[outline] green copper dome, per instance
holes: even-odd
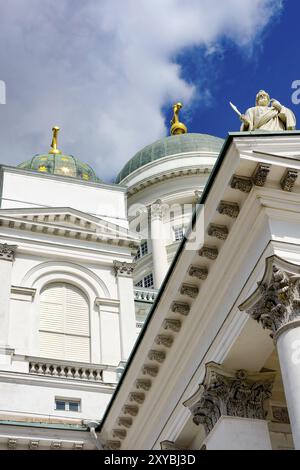
[[[124,178],[136,170],[151,162],[164,157],[177,154],[189,152],[208,152],[219,153],[224,141],[223,139],[211,135],[194,133],[184,133],[186,134],[173,135],[159,140],[147,146],[135,154],[126,164],[116,178],[116,183],[120,183]]]
[[[43,173],[66,176],[81,179],[85,181],[102,182],[96,175],[93,169],[88,165],[70,155],[54,154],[50,154],[35,155],[32,159],[18,165],[19,168],[38,171]]]

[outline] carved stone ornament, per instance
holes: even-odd
[[[17,245],[9,245],[5,243],[3,244],[0,243],[0,260],[14,261],[15,257],[15,253],[17,248]]]
[[[251,179],[252,178],[234,175],[233,176],[230,185],[232,189],[237,189],[243,192],[248,193],[251,191],[253,184]]]
[[[172,441],[166,440],[161,442],[160,441],[161,450],[170,450],[172,451],[177,450],[181,450],[180,448],[176,447],[175,443]]]
[[[30,449],[34,450],[37,449],[38,449],[39,445],[39,440],[31,440],[28,445]]]
[[[128,428],[132,425],[133,421],[132,418],[128,417],[119,417],[117,421],[117,423],[119,426],[123,426],[127,428]]]
[[[113,429],[112,433],[113,437],[115,437],[123,440],[124,439],[126,438],[127,433],[125,429]]]
[[[158,199],[150,206],[151,210],[151,219],[162,219],[165,214],[169,209],[169,206],[161,201],[162,200]]]
[[[252,180],[254,184],[254,185],[262,187],[264,186],[269,172],[271,167],[270,165],[266,164],[259,163],[256,168],[252,176]]]
[[[237,218],[237,217],[239,213],[239,207],[238,203],[232,202],[221,201],[219,204],[217,209],[220,214],[225,215],[231,218]]]
[[[143,403],[145,399],[145,394],[142,392],[131,392],[129,395],[129,401],[134,402],[136,402],[138,404],[143,404]]]
[[[191,298],[196,298],[199,292],[199,288],[197,286],[188,284],[182,284],[181,288],[180,289],[180,293],[181,295],[185,295]]]
[[[282,189],[285,191],[289,191],[290,192],[292,190],[296,180],[298,176],[298,171],[294,169],[287,169],[281,180],[280,184]]]
[[[51,448],[55,450],[57,450],[61,448],[62,444],[60,441],[53,441],[51,444]]]
[[[150,350],[148,354],[148,359],[151,360],[155,361],[159,363],[162,363],[165,359],[166,355],[164,351],[152,350]]]
[[[176,301],[172,303],[171,308],[172,312],[181,314],[182,315],[187,316],[190,310],[190,308],[189,304],[181,302],[176,302]]]
[[[158,334],[155,339],[155,343],[158,345],[160,345],[164,346],[168,348],[172,346],[173,341],[173,337],[169,335],[168,335]]]
[[[265,400],[271,397],[272,392],[272,388],[276,373],[271,372],[261,373],[248,373],[243,370],[227,370],[218,364],[211,362],[206,365],[206,372],[204,380],[198,391],[189,399],[183,404],[189,408],[193,418],[194,423],[198,425],[202,423],[207,434],[211,431],[221,416],[226,416],[239,417],[253,419],[265,419],[267,413],[264,408]]]
[[[137,379],[135,383],[135,387],[138,389],[143,389],[141,390],[148,391],[151,387],[152,383],[151,380],[143,379]]]
[[[12,450],[16,449],[17,445],[17,439],[9,438],[7,444],[8,449]]]
[[[210,224],[208,228],[208,235],[211,236],[215,237],[221,240],[226,240],[226,239],[228,235],[228,229],[226,226],[214,224]]]
[[[205,267],[203,267],[191,265],[189,268],[188,274],[193,277],[195,277],[201,280],[205,280],[207,277],[208,273],[208,269]]]
[[[109,450],[119,450],[121,447],[121,442],[116,440],[107,440],[106,443],[105,448]]]
[[[214,260],[217,258],[218,254],[218,250],[216,247],[204,246],[199,250],[199,256],[205,257],[209,259]]]
[[[124,405],[122,410],[124,414],[129,414],[131,416],[136,416],[138,413],[138,406],[134,405]]]
[[[116,276],[120,275],[128,277],[131,277],[133,273],[133,271],[136,265],[136,263],[131,263],[116,261],[114,261],[113,264],[113,268]]]
[[[261,324],[264,329],[272,330],[273,334],[289,323],[300,319],[300,266],[289,263],[275,256],[271,256],[266,261],[266,267],[264,275],[256,290],[243,304],[239,306],[239,310],[243,310],[255,320]]]
[[[163,323],[163,328],[166,330],[170,330],[174,332],[179,332],[181,328],[181,322],[180,320],[170,319],[165,319]]]
[[[145,364],[142,369],[142,373],[145,375],[148,375],[152,377],[156,377],[158,373],[159,369],[158,367],[153,365],[147,364]]]
[[[84,446],[84,443],[78,442],[76,443],[74,443],[73,448],[75,450],[83,450]]]

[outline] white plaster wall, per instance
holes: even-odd
[[[70,207],[88,213],[105,217],[106,220],[117,223],[123,227],[127,227],[126,203],[126,195],[124,190],[116,185],[113,187],[110,185],[88,183],[76,180],[31,172],[19,169],[10,170],[6,168],[3,173],[3,182],[1,208],[50,207]]]
[[[80,419],[86,419],[91,418],[99,420],[103,415],[111,396],[111,391],[95,390],[89,391],[80,389],[80,385],[73,384],[73,390],[63,385],[59,386],[53,386],[50,381],[46,382],[42,385],[23,384],[14,382],[8,383],[0,380],[0,413],[13,414],[24,413],[36,416],[53,416]],[[73,399],[81,399],[81,412],[75,412],[55,410],[55,397]]]

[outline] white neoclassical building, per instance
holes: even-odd
[[[100,423],[149,310],[189,223],[192,211],[216,160],[223,141],[216,137],[199,134],[173,135],[150,145],[133,157],[118,175],[115,185],[103,183],[91,168],[72,156],[63,154],[57,147],[58,128],[53,128],[53,138],[50,151],[34,157],[17,167],[1,166],[0,235],[0,314],[2,327],[0,334],[0,449],[92,449],[101,447],[94,430]],[[162,208],[166,204],[179,206],[172,213],[171,228],[168,233],[169,216]],[[148,233],[143,226],[145,220],[149,222]],[[144,208],[140,215],[136,206]]]
[[[300,449],[300,194],[299,172],[300,133],[296,131],[270,132],[253,131],[229,134],[200,200],[201,205],[196,212],[183,240],[178,249],[113,397],[98,429],[101,440],[111,449],[187,449],[191,450],[238,449]]]

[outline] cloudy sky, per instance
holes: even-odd
[[[6,83],[6,105],[0,104],[1,163],[15,165],[49,149],[52,125],[61,125],[60,146],[64,152],[72,154],[92,165],[104,181],[111,182],[128,159],[144,146],[167,134],[172,102],[180,100],[184,103],[183,117],[191,132],[211,133],[224,138],[228,131],[239,129],[239,121],[228,106],[229,99],[243,109],[253,104],[255,94],[262,86],[270,91],[271,96],[291,107],[291,81],[298,79],[294,55],[297,50],[294,37],[298,13],[297,0],[251,0],[9,0],[0,0],[0,79]]]

